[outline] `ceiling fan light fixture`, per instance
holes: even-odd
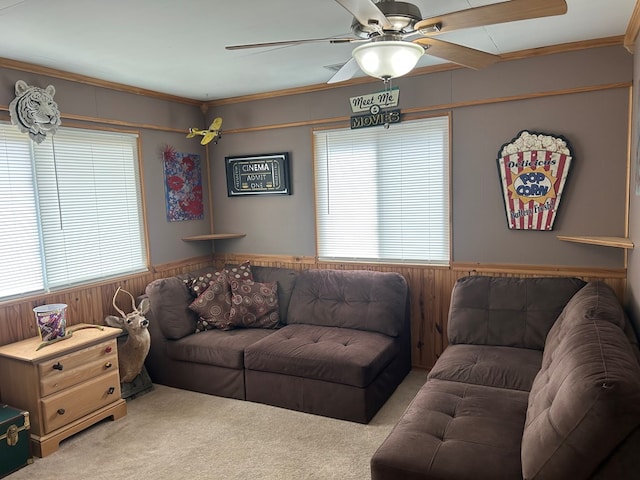
[[[352,55],[363,72],[370,76],[385,80],[402,76],[408,73],[413,69],[424,52],[424,48],[417,44],[405,41],[375,41],[357,47],[353,50]]]

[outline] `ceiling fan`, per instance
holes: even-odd
[[[335,0],[354,17],[351,28],[355,38],[335,37],[259,43],[227,46],[229,50],[296,45],[315,42],[344,43],[363,43],[352,51],[352,57],[326,83],[334,83],[348,80],[360,69],[370,76],[381,78],[385,81],[405,74],[413,69],[421,56],[425,53],[469,68],[478,69],[485,67],[499,60],[499,56],[435,38],[438,34],[461,29],[564,14],[567,10],[566,0],[513,0],[472,8],[424,19],[418,7],[410,3],[392,0],[381,0],[376,3],[370,0]]]

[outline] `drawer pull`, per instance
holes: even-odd
[[[56,370],[62,371],[63,369],[63,365],[59,362],[57,362],[57,363],[53,365],[53,369]]]
[[[110,395],[114,393],[115,391],[115,387],[110,387],[108,390],[108,394]]]
[[[61,408],[57,410],[57,413],[60,415],[64,415],[65,413],[65,409]]]
[[[106,354],[107,353],[111,353],[112,352],[112,348],[111,346],[107,346],[105,349]]]
[[[112,367],[112,363],[110,362],[106,362],[105,364],[105,368],[108,369]]]

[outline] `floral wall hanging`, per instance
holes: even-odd
[[[177,153],[172,147],[166,146],[163,153],[167,221],[172,222],[176,221],[199,220],[204,218],[201,165],[200,156],[196,154]]]
[[[567,142],[563,137],[530,132],[524,130],[510,142],[502,146],[497,160],[499,173],[502,185],[507,221],[509,229],[526,230],[552,230],[573,155]]]
[[[15,85],[15,97],[9,105],[9,110],[12,124],[18,126],[21,132],[28,133],[31,139],[39,144],[45,140],[47,134],[54,134],[61,123],[60,113],[57,105],[53,98],[55,94],[55,88],[51,84],[44,89],[37,87],[28,85],[23,80],[18,80]]]

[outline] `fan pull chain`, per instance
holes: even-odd
[[[392,78],[385,78],[383,79],[384,87],[384,92],[387,93],[391,94],[392,86]],[[390,124],[387,122],[383,125],[385,129],[389,129]]]

